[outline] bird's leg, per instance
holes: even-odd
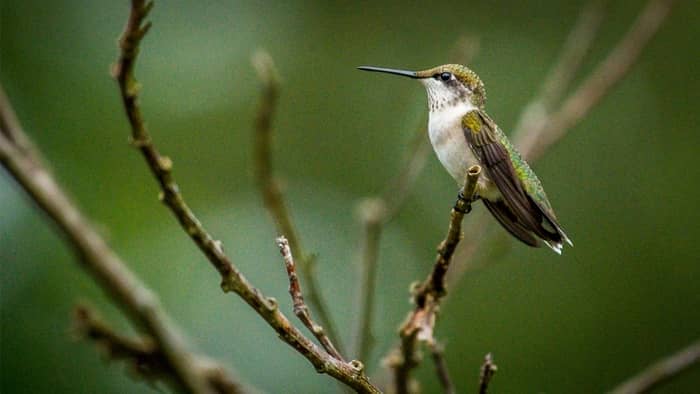
[[[469,198],[464,195],[463,189],[460,189],[457,196],[457,199],[454,205],[454,210],[461,213],[466,215],[471,212],[472,208],[471,204],[479,199],[479,195],[475,193],[472,198]]]
[[[468,214],[471,210],[471,203],[479,199],[479,186],[478,182],[481,174],[481,167],[478,165],[472,165],[467,171],[465,175],[465,181],[464,185],[460,190],[453,209],[457,212],[464,214],[462,215]]]

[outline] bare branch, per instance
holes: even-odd
[[[281,189],[278,182],[273,173],[272,156],[273,137],[272,126],[272,120],[278,99],[280,82],[272,57],[266,51],[260,50],[253,55],[252,62],[262,84],[262,91],[261,100],[256,119],[254,136],[255,158],[255,177],[265,205],[275,224],[278,234],[284,234],[288,239],[293,253],[299,261],[299,270],[308,289],[306,295],[317,314],[321,323],[326,329],[330,337],[340,346],[340,338],[321,295],[315,272],[316,262],[315,258],[304,250],[288,209]]]
[[[700,339],[696,341],[672,355],[662,359],[656,362],[639,373],[621,384],[617,387],[610,391],[613,394],[626,394],[643,393],[648,392],[677,376],[691,367],[700,362]]]
[[[132,15],[121,40],[121,51],[118,62],[114,69],[114,75],[119,85],[125,110],[131,126],[134,145],[140,150],[159,185],[162,192],[161,199],[173,213],[185,231],[208,259],[211,264],[219,273],[222,279],[221,287],[224,292],[234,292],[253,308],[277,333],[281,339],[309,360],[318,372],[330,375],[361,393],[375,393],[379,390],[372,385],[356,363],[346,363],[331,357],[300,332],[279,309],[274,299],[265,296],[247,280],[224,252],[221,243],[215,240],[205,229],[186,203],[172,174],[172,161],[157,151],[145,127],[138,101],[138,85],[134,76],[134,66],[139,44],[145,29],[141,27],[144,15],[142,11],[144,4],[143,0],[132,0]]]
[[[673,5],[674,0],[650,0],[643,9],[630,29],[611,52],[581,84],[578,89],[565,100],[557,111],[551,114],[545,114],[546,118],[535,123],[541,127],[521,131],[517,136],[516,143],[523,155],[530,160],[537,159],[553,144],[563,137],[567,131],[577,124],[618,82],[622,80],[637,61],[641,53],[650,40],[657,32],[669,14]]]
[[[447,364],[444,358],[444,347],[436,341],[433,341],[428,344],[436,370],[437,375],[443,388],[443,392],[446,394],[455,394],[457,392],[449,374]]]
[[[479,389],[479,394],[487,394],[490,382],[497,370],[497,366],[493,362],[492,356],[490,353],[485,356],[484,364],[483,362],[480,372]]]
[[[16,146],[15,141],[29,141],[17,122],[6,121],[15,117],[9,102],[5,97],[1,102],[0,113],[3,129],[0,135],[0,161],[38,206],[56,223],[78,255],[83,266],[131,320],[148,333],[159,346],[176,373],[173,377],[177,384],[193,392],[202,393],[211,391],[202,376],[198,371],[196,356],[192,353],[179,329],[162,308],[157,296],[130,271],[120,257],[113,252],[94,228],[66,195],[49,172],[42,166],[38,151],[29,151],[23,146]],[[0,87],[0,96],[5,96]],[[12,130],[5,128],[12,125]]]
[[[324,331],[323,327],[315,323],[312,319],[308,308],[304,301],[301,288],[297,276],[295,263],[290,246],[289,242],[284,236],[280,236],[276,240],[280,252],[283,257],[286,269],[289,279],[289,292],[293,302],[294,313],[318,340],[329,355],[339,360],[344,361],[343,357],[336,349]]]

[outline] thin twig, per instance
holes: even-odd
[[[657,361],[653,364],[631,378],[627,380],[612,390],[610,394],[632,394],[648,392],[684,372],[696,364],[700,362],[700,339],[696,341],[672,355]]]
[[[255,154],[254,163],[256,180],[266,208],[274,221],[278,234],[285,234],[289,241],[293,253],[299,261],[299,270],[308,289],[305,293],[320,322],[338,346],[342,351],[341,341],[321,294],[316,275],[316,260],[313,255],[307,254],[303,248],[301,241],[288,209],[280,186],[273,172],[272,153],[273,139],[272,120],[279,94],[280,81],[272,58],[266,51],[258,50],[252,58],[252,62],[262,84],[262,94],[255,124],[254,142]]]
[[[436,373],[443,388],[443,392],[446,394],[454,394],[457,392],[453,382],[452,381],[449,374],[447,364],[444,358],[444,347],[436,341],[433,341],[428,344],[435,367]]]
[[[471,210],[470,204],[474,197],[477,182],[481,174],[481,167],[476,165],[469,168],[462,191],[463,198],[458,199],[451,212],[447,235],[438,247],[438,253],[431,274],[413,290],[413,299],[415,307],[401,327],[399,333],[401,338],[400,351],[392,353],[402,355],[388,362],[389,367],[393,370],[395,389],[398,394],[407,393],[410,386],[410,371],[417,365],[420,358],[417,353],[418,349],[416,342],[433,340],[433,330],[440,301],[446,294],[445,275],[450,265],[454,251],[461,238],[461,223],[464,215]]]
[[[17,121],[8,122],[7,120],[16,118],[8,100],[0,86],[0,116],[2,128],[0,135],[0,161],[38,206],[56,223],[78,255],[83,266],[130,319],[152,337],[162,351],[173,371],[173,381],[179,386],[192,392],[201,393],[211,391],[203,377],[198,371],[197,358],[191,351],[179,329],[163,309],[156,294],[144,284],[139,279],[116,253],[112,251],[97,231],[76,207],[42,164],[38,151],[28,151],[24,146],[16,146],[15,141],[29,141]]]
[[[383,221],[388,216],[385,200],[377,198],[368,198],[361,203],[358,209],[363,227],[364,236],[360,245],[361,271],[359,295],[360,310],[355,337],[357,342],[355,346],[356,356],[358,360],[368,360],[369,358],[374,339],[372,331],[372,320],[373,322],[375,288],[380,237],[381,237]]]
[[[275,239],[284,261],[289,280],[289,292],[293,302],[293,307],[294,313],[319,341],[323,347],[330,355],[339,360],[345,361],[326,334],[322,326],[315,323],[311,317],[309,309],[305,303],[301,288],[296,271],[296,265],[292,253],[289,242],[283,235]]]
[[[556,112],[547,115],[544,120],[537,122],[540,127],[521,131],[516,139],[516,144],[524,156],[531,160],[539,158],[549,147],[560,139],[574,126],[585,117],[596,104],[620,81],[627,75],[650,40],[657,32],[670,13],[674,0],[650,0],[642,11],[626,34],[609,54],[581,84],[578,89],[567,98]]]
[[[485,357],[484,363],[482,365],[480,370],[479,389],[479,394],[487,394],[489,385],[491,381],[497,370],[497,366],[493,362],[492,356],[489,352]]]
[[[319,373],[325,373],[346,384],[361,393],[375,393],[379,390],[369,382],[362,369],[352,362],[347,363],[332,357],[300,332],[279,309],[275,300],[267,297],[250,283],[224,252],[221,243],[215,240],[206,230],[187,205],[172,174],[172,162],[167,157],[160,155],[147,132],[138,103],[138,84],[134,77],[134,66],[139,44],[145,30],[142,26],[144,16],[144,0],[132,0],[132,12],[129,23],[120,41],[122,51],[113,71],[119,85],[125,110],[132,130],[133,143],[140,150],[162,191],[161,199],[173,213],[185,231],[219,273],[222,279],[221,285],[223,292],[234,292],[258,313],[277,333],[282,340],[301,354],[314,366]]]

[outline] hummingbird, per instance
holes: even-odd
[[[429,138],[438,158],[447,171],[462,188],[469,167],[478,163],[484,170],[476,186],[475,200],[480,199],[495,218],[513,236],[529,246],[538,247],[543,243],[560,255],[564,242],[574,246],[558,222],[540,181],[534,172],[499,127],[485,112],[486,95],[484,85],[478,75],[466,66],[455,64],[447,64],[421,71],[412,71],[370,66],[359,66],[360,70],[392,74],[417,79],[427,90],[429,115],[428,130]]]

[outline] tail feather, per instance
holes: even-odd
[[[531,200],[532,207],[528,212],[534,215],[524,224],[503,199],[493,200],[482,199],[486,207],[504,228],[511,234],[522,242],[533,247],[540,247],[543,242],[546,245],[556,253],[561,254],[563,247],[563,242],[566,242],[573,247],[573,244],[556,220],[545,210]]]

